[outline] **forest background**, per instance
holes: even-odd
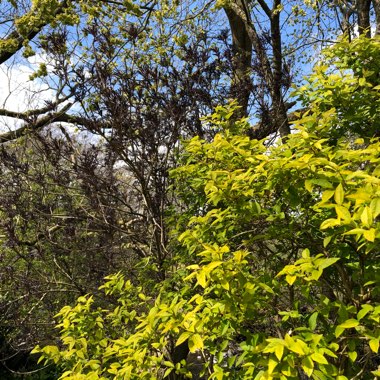
[[[374,378],[379,375],[379,283],[378,246],[380,213],[378,119],[380,5],[377,0],[324,2],[182,1],[33,1],[2,1],[0,60],[4,74],[30,72],[30,81],[16,88],[11,77],[1,113],[3,124],[0,155],[1,193],[0,335],[3,378],[57,379],[142,378],[288,379],[299,378],[331,379]],[[45,360],[37,364],[38,355],[29,355],[35,345]],[[54,328],[54,317],[61,309],[58,328]]]

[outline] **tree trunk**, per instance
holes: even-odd
[[[373,0],[373,7],[375,12],[376,26],[375,35],[380,35],[380,0]]]
[[[281,6],[281,0],[275,0],[274,4],[274,8],[271,15],[271,34],[273,57],[273,73],[272,96],[272,107],[277,130],[279,131],[282,138],[284,138],[290,133],[290,129],[287,114],[287,110],[285,106],[282,94],[283,68],[283,60],[282,47],[280,23],[280,12],[275,11]]]
[[[370,22],[370,10],[371,0],[357,0],[358,27],[359,33],[359,34],[364,35],[369,38],[371,37]]]
[[[250,76],[252,55],[254,50],[260,67],[260,74],[270,96],[271,100],[270,111],[267,118],[261,120],[259,128],[252,133],[252,137],[257,138],[263,138],[272,133],[279,131],[283,138],[287,136],[290,132],[286,109],[281,90],[283,76],[282,63],[283,58],[282,53],[279,6],[282,4],[280,0],[275,1],[273,10],[270,10],[264,0],[258,2],[270,20],[271,30],[272,59],[270,59],[254,24],[252,23],[247,4],[245,0],[233,0],[224,8],[229,21],[233,40],[234,55],[234,60],[233,64],[234,70],[231,91],[241,107],[239,116],[247,116],[248,110],[248,103],[252,85]]]
[[[250,76],[251,72],[252,52],[252,43],[249,35],[245,27],[245,23],[240,14],[234,12],[232,8],[225,8],[225,12],[228,18],[232,34],[233,58],[232,64],[233,66],[233,75],[231,87],[231,94],[234,99],[236,99],[240,107],[241,107],[237,113],[236,117],[239,118],[248,116],[248,104],[251,91],[251,80]],[[245,7],[244,0],[237,0],[235,3],[244,13],[248,17],[250,16],[244,11]]]

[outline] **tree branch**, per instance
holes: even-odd
[[[265,122],[261,121],[253,126],[249,129],[248,134],[251,139],[256,139],[260,140],[278,131],[276,123]],[[310,108],[304,107],[288,114],[287,115],[287,119],[290,123],[302,117],[303,114]]]
[[[49,102],[46,106],[41,108],[29,110],[24,112],[18,112],[5,109],[0,109],[0,116],[4,116],[22,120],[30,122],[30,118],[48,113],[57,109],[59,105],[68,100],[74,95],[70,94],[62,98],[60,98],[53,102]]]
[[[68,6],[67,1],[65,0],[55,11],[52,15],[50,14],[44,21],[43,19],[36,25],[31,25],[29,32],[24,35],[19,33],[19,31],[15,30],[10,33],[8,37],[2,40],[2,44],[5,45],[8,41],[10,46],[2,51],[0,51],[0,64],[5,62],[9,59],[23,47],[25,42],[30,41],[47,25],[58,15],[64,12],[64,11]],[[12,41],[15,43],[11,43]]]
[[[25,121],[26,123],[22,126],[14,130],[4,133],[0,135],[0,144],[15,140],[23,136],[32,131],[37,131],[47,125],[51,124],[55,122],[62,122],[67,120],[60,120],[63,119],[67,119],[67,115],[65,118],[65,112],[71,108],[72,104],[73,103],[69,103],[59,111],[53,114],[50,113],[34,121],[30,121],[29,118],[31,116],[26,116],[27,113],[22,114],[15,112],[4,110],[0,110],[5,112],[1,115],[17,118]]]
[[[270,20],[272,16],[272,12],[271,10],[265,2],[264,0],[258,0],[258,2],[261,7],[268,17]]]

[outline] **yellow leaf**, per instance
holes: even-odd
[[[365,239],[371,242],[374,242],[375,238],[375,236],[376,230],[373,228],[369,229],[371,230],[365,230],[363,233],[363,237],[364,235]]]
[[[341,184],[339,184],[336,189],[334,195],[334,199],[337,204],[340,205],[343,203],[344,197],[344,192],[343,188]]]
[[[288,275],[286,277],[286,281],[287,281],[289,285],[293,285],[293,284],[297,278],[296,276]]]
[[[337,219],[330,218],[322,222],[320,228],[321,230],[326,229],[332,227],[336,227],[334,226],[340,225],[340,221]]]
[[[380,198],[374,198],[371,202],[370,207],[373,214],[373,218],[376,218],[379,214],[380,216]]]
[[[221,279],[221,284],[222,288],[223,288],[228,291],[230,288],[229,282],[224,278]]]
[[[306,356],[306,357],[302,359],[302,368],[309,378],[312,374],[314,369],[314,363],[311,359],[310,356]]]
[[[81,350],[77,350],[76,354],[78,358],[85,359],[85,356],[83,351]]]
[[[374,338],[369,341],[369,345],[372,351],[377,354],[379,349],[379,339],[376,339]]]
[[[338,326],[336,327],[342,328],[344,329],[357,327],[359,325],[359,321],[355,319],[349,319],[347,320]]]
[[[340,205],[336,205],[335,208],[337,215],[337,216],[345,221],[351,221],[351,215],[349,211],[346,207]]]
[[[171,372],[172,372],[173,368],[167,368],[164,374],[163,378],[167,377]]]
[[[300,355],[305,355],[305,351],[304,348],[305,344],[302,341],[298,340],[296,341],[290,345],[289,346],[289,350],[290,350]]]
[[[328,200],[334,195],[334,191],[332,190],[325,190],[322,195],[322,202],[326,202]]]
[[[234,259],[237,263],[241,263],[241,262],[245,256],[246,255],[244,251],[239,250],[239,251],[234,252]]]
[[[373,218],[371,209],[367,206],[366,206],[363,211],[361,215],[361,220],[363,224],[367,227],[369,227],[371,226],[373,222]]]
[[[271,374],[272,374],[274,370],[278,363],[278,362],[274,360],[271,358],[269,358],[268,363],[268,373]]]
[[[355,205],[359,205],[370,200],[370,196],[367,192],[363,191],[359,191],[359,192],[352,194],[348,194],[346,197],[346,198],[351,200],[355,200]]]
[[[311,357],[313,361],[318,363],[321,364],[328,364],[328,362],[324,356],[322,354],[318,353],[313,353],[311,356]]]
[[[328,236],[324,238],[323,242],[323,246],[326,248],[331,241],[333,236]]]
[[[202,286],[204,288],[205,288],[207,283],[206,281],[205,272],[202,270],[198,272],[196,276],[198,284]]]
[[[350,351],[352,352],[348,352],[348,356],[351,361],[351,362],[355,362],[355,361],[357,357],[357,352],[355,351]]]
[[[310,192],[312,192],[313,188],[313,182],[310,180],[305,180],[305,189]]]
[[[203,268],[205,269],[203,269],[206,274],[208,274],[214,269],[224,263],[221,261],[214,261],[210,263]]]
[[[284,350],[284,346],[281,344],[280,344],[276,346],[275,350],[275,354],[278,360],[280,361],[283,355]]]
[[[178,339],[176,343],[176,346],[178,346],[182,343],[186,341],[192,333],[187,331],[186,331],[182,333]]]
[[[189,346],[190,352],[194,353],[194,352],[198,350],[202,350],[204,346],[203,340],[199,334],[193,334],[189,339]]]
[[[353,229],[343,234],[346,235],[358,235],[360,236],[365,230],[360,228],[357,228]]]

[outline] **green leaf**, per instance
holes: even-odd
[[[339,326],[338,325],[335,329],[335,337],[338,338],[343,333],[345,329]]]
[[[318,312],[314,312],[309,318],[308,323],[309,324],[309,328],[314,331],[317,325]]]
[[[332,265],[341,259],[339,258],[325,258],[327,259],[322,259],[319,265],[318,264],[318,268],[323,270],[324,269]]]
[[[325,249],[331,241],[333,237],[333,236],[330,235],[330,236],[325,237],[323,241],[323,245]]]
[[[262,210],[260,204],[257,202],[253,202],[253,209],[255,213],[255,214],[259,215],[260,214]]]
[[[228,364],[228,368],[232,368],[235,362],[236,358],[236,356],[232,356],[228,358],[227,363]]]
[[[220,281],[220,283],[223,289],[227,290],[228,292],[230,289],[230,285],[228,281],[224,278],[223,277]]]
[[[259,371],[253,380],[259,380],[264,377],[265,373],[262,369],[261,371]]]
[[[366,316],[369,312],[373,310],[373,306],[372,305],[364,304],[363,306],[362,304],[362,309],[358,312],[357,317],[357,318],[359,321]]]
[[[168,375],[169,377],[169,375],[173,370],[173,368],[167,368],[165,371],[163,378],[166,378]]]
[[[331,188],[333,187],[331,183],[327,180],[322,178],[320,179],[315,179],[314,178],[313,183],[323,188]]]
[[[275,294],[272,288],[266,284],[261,282],[258,285],[267,292],[271,294]]]

